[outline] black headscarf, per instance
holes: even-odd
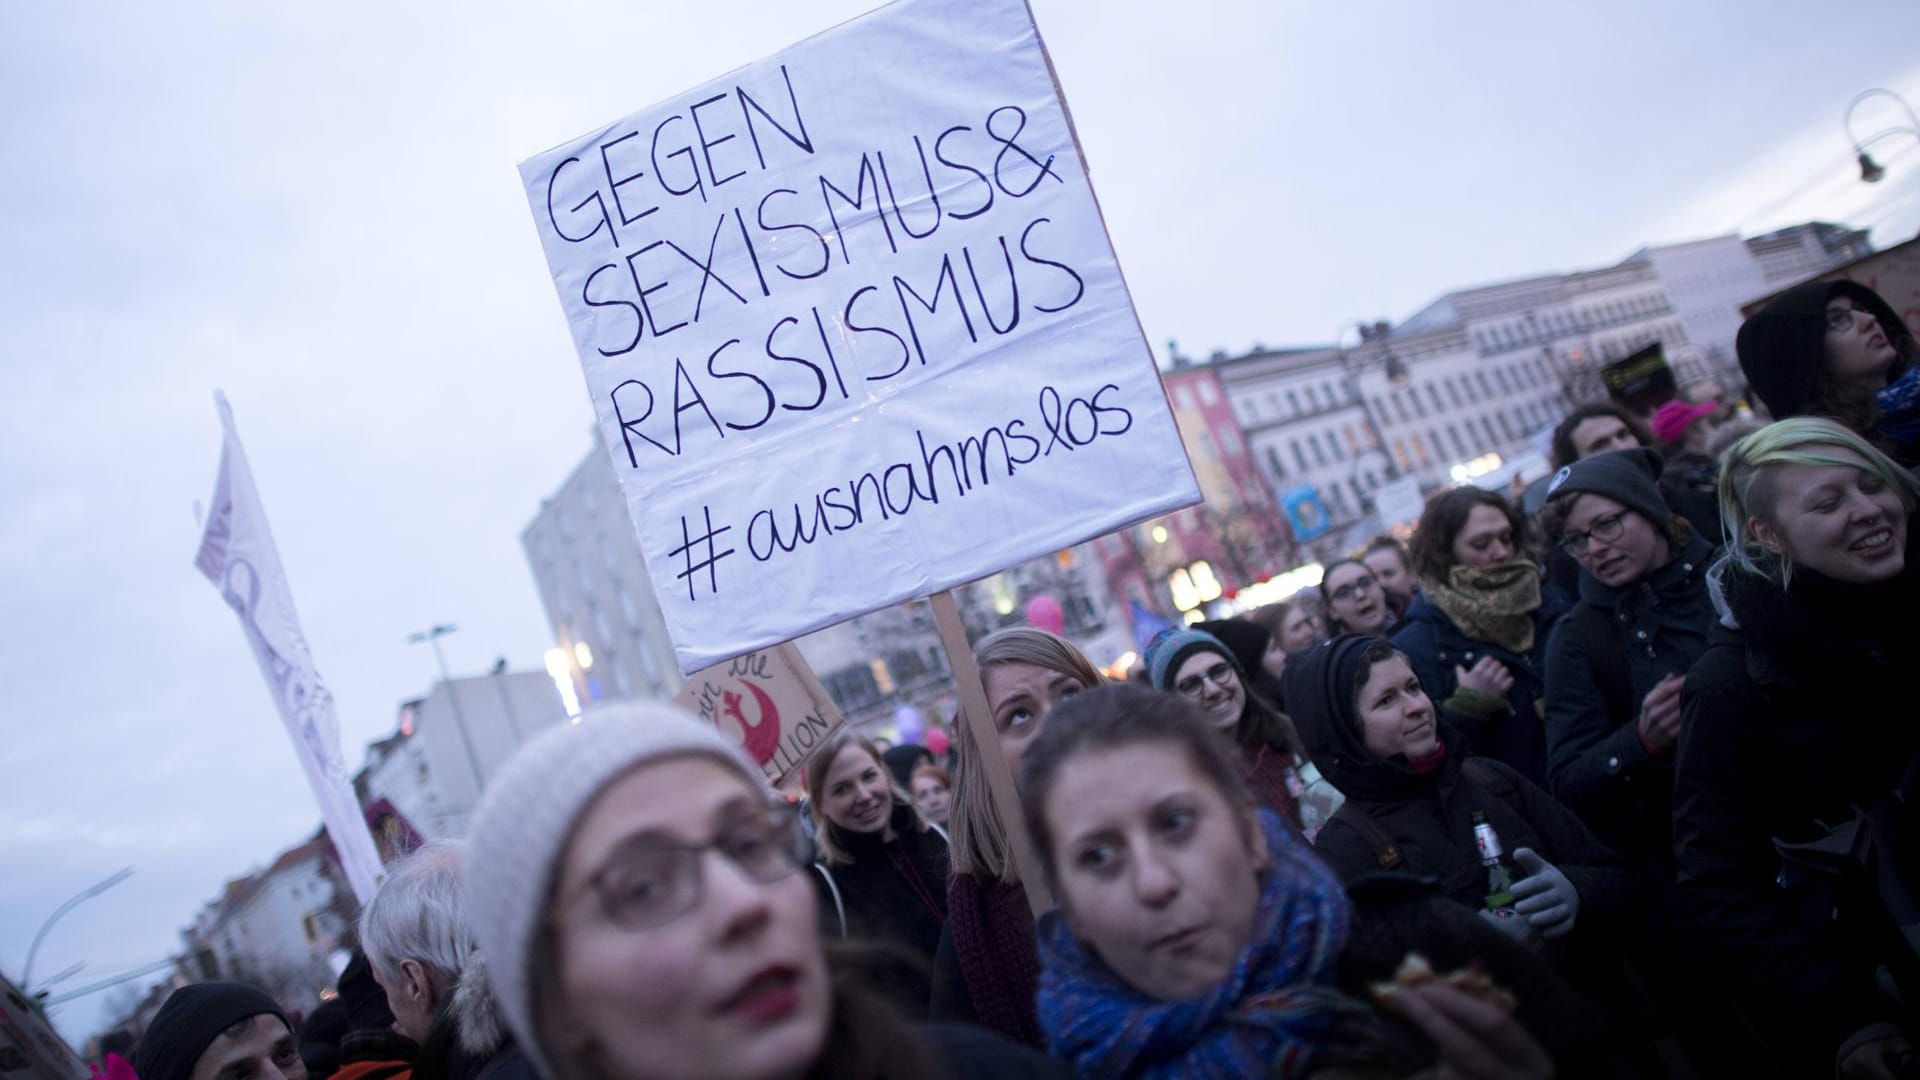
[[[1340,791],[1360,798],[1392,798],[1436,781],[1435,775],[1419,773],[1403,754],[1382,760],[1365,747],[1355,703],[1355,682],[1366,647],[1381,639],[1366,635],[1343,635],[1289,657],[1281,677],[1291,720],[1308,755],[1322,775]],[[1435,719],[1440,738],[1453,758],[1458,736],[1435,706]]]
[[[1825,363],[1825,309],[1832,299],[1843,297],[1875,316],[1899,356],[1893,375],[1914,355],[1914,338],[1896,311],[1872,289],[1851,281],[1814,281],[1788,289],[1743,323],[1736,336],[1736,349],[1741,368],[1764,405],[1778,420],[1805,414],[1814,400]]]
[[[142,1036],[131,1063],[140,1080],[188,1080],[200,1056],[227,1028],[248,1017],[266,1014],[274,1017],[291,1032],[292,1026],[276,1002],[264,992],[252,986],[230,982],[208,982],[181,987],[169,995]]]

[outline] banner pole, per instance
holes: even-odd
[[[965,724],[979,753],[978,764],[1007,834],[1008,846],[1035,919],[1055,905],[1025,824],[1013,776],[999,748],[1000,742],[983,685],[952,590],[945,590],[929,596],[940,638],[944,646],[960,699],[961,723]]]

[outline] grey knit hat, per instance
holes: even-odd
[[[557,1076],[536,1029],[532,953],[553,889],[559,863],[580,816],[601,790],[636,767],[669,756],[703,753],[737,769],[750,784],[765,789],[764,774],[716,729],[677,708],[662,703],[640,702],[608,706],[588,712],[578,723],[550,729],[523,746],[489,783],[470,827],[464,869],[468,919],[508,1026],[542,1077]]]

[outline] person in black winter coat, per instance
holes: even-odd
[[[807,762],[807,778],[820,858],[811,876],[820,900],[821,921],[828,935],[889,945],[906,960],[892,976],[875,980],[893,983],[910,1015],[925,1016],[931,996],[931,973],[945,920],[950,856],[946,834],[921,820],[911,801],[893,784],[879,753],[850,727],[829,738]]]
[[[1664,882],[1672,879],[1672,749],[1679,732],[1679,701],[1684,675],[1706,648],[1707,633],[1715,618],[1705,579],[1714,546],[1668,506],[1656,486],[1661,461],[1652,449],[1628,449],[1587,458],[1557,473],[1541,521],[1551,537],[1581,566],[1579,601],[1555,633],[1548,653],[1546,715],[1551,791],[1580,815],[1606,845]]]
[[[1920,986],[1905,974],[1905,1011],[1876,984],[1883,965],[1900,978],[1912,960],[1911,948],[1882,934],[1878,895],[1841,892],[1778,845],[1817,841],[1864,809],[1886,804],[1920,749],[1920,727],[1910,721],[1913,678],[1920,665],[1920,541],[1911,525],[1920,482],[1832,420],[1802,418],[1773,424],[1735,444],[1722,475],[1721,495],[1727,520],[1739,523],[1725,559],[1713,569],[1723,616],[1709,647],[1687,677],[1677,763],[1675,828],[1680,890],[1688,918],[1714,950],[1736,999],[1775,1051],[1780,1075],[1911,1076],[1913,1012]]]
[[[1920,347],[1897,311],[1872,289],[1851,281],[1813,281],[1786,290],[1743,323],[1735,339],[1739,362],[1755,393],[1776,419],[1816,415],[1832,418],[1910,468],[1920,459]]]
[[[1679,932],[1673,851],[1673,746],[1680,731],[1680,703],[1685,674],[1705,649],[1715,615],[1705,579],[1715,548],[1667,505],[1654,482],[1661,464],[1653,450],[1627,449],[1586,458],[1558,474],[1541,518],[1546,530],[1581,567],[1582,598],[1553,634],[1547,669],[1547,727],[1552,791],[1633,867],[1636,878],[1655,899],[1625,950],[1658,1014],[1671,1022],[1690,1058],[1709,1075],[1755,1075],[1761,1059],[1751,1038],[1705,973],[1712,968],[1690,937]]]
[[[1347,799],[1314,840],[1315,851],[1346,882],[1385,870],[1436,878],[1441,894],[1480,913],[1489,924],[1539,951],[1552,966],[1607,1014],[1624,1034],[1620,1049],[1656,1072],[1618,956],[1620,942],[1638,912],[1635,891],[1618,858],[1597,841],[1576,816],[1510,767],[1490,758],[1473,757],[1470,745],[1430,702],[1405,657],[1384,641],[1353,636],[1336,639],[1289,663],[1284,679],[1297,730],[1314,763]],[[1498,895],[1484,859],[1490,848],[1506,858],[1501,867],[1512,875],[1511,898]]]
[[[1525,552],[1526,525],[1516,509],[1497,493],[1466,485],[1440,494],[1426,504],[1410,550],[1420,586],[1392,643],[1410,660],[1428,696],[1455,717],[1478,753],[1507,764],[1538,786],[1546,784],[1546,740],[1540,704],[1545,691],[1545,657],[1548,638],[1568,605],[1556,591],[1543,589],[1539,567]]]
[[[1554,428],[1549,462],[1556,471],[1598,454],[1639,447],[1655,448],[1654,437],[1642,420],[1614,402],[1593,402],[1575,408]],[[1695,532],[1718,545],[1722,529],[1713,483],[1718,469],[1704,470],[1688,458],[1661,462],[1657,486],[1666,505],[1691,524]],[[1556,546],[1548,551],[1545,560],[1547,583],[1570,598],[1579,596],[1579,563]],[[1552,479],[1549,475],[1529,487],[1522,510],[1534,518],[1544,506]]]
[[[1474,815],[1481,814],[1528,877],[1514,886],[1515,897],[1542,895],[1550,875],[1572,888],[1564,911],[1523,903],[1515,907],[1550,942],[1575,934],[1600,938],[1627,913],[1630,888],[1621,864],[1570,812],[1510,767],[1488,758],[1472,758],[1464,740],[1433,707],[1403,656],[1385,641],[1346,635],[1290,661],[1284,678],[1298,734],[1320,772],[1346,795],[1346,802],[1316,837],[1315,850],[1346,881],[1377,870],[1396,870],[1435,877],[1445,895],[1478,910],[1485,907],[1489,881],[1476,837]]]

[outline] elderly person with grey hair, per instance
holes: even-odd
[[[395,865],[360,917],[360,940],[374,977],[386,994],[396,1030],[418,1042],[421,1048],[412,1073],[413,1080],[535,1080],[533,1070],[504,1027],[469,925],[461,882],[463,846],[453,840],[429,842]]]

